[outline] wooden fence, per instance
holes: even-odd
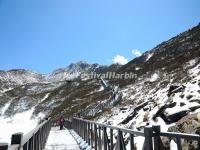
[[[78,118],[72,118],[72,122],[71,120],[72,127],[90,146],[96,150],[124,150],[131,149],[129,150],[134,150],[137,148],[133,145],[135,144],[134,139],[136,136],[140,136],[144,137],[143,150],[166,150],[166,148],[163,143],[161,139],[161,137],[166,137],[170,139],[172,139],[176,142],[178,150],[182,150],[183,142],[196,141],[196,144],[194,144],[194,150],[200,149],[200,136],[196,134],[188,134],[169,132],[161,132],[160,130],[160,126],[145,127],[143,132],[139,131],[135,131],[128,129],[116,127],[95,122]],[[190,148],[186,148],[187,150]]]

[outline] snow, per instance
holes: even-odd
[[[0,74],[0,80],[5,81],[13,82],[14,83],[20,85],[22,85],[26,83],[40,83],[42,80],[39,78],[41,77],[40,74],[30,71],[26,70],[27,71],[21,70],[17,70],[19,71],[10,71],[4,72]]]
[[[136,71],[142,69],[140,67],[136,67],[135,69]]]
[[[35,127],[37,126],[38,122],[42,116],[40,113],[40,116],[36,117],[33,119],[31,119],[34,108],[31,109],[31,110],[20,113],[18,113],[12,117],[10,118],[6,118],[3,116],[0,117],[0,143],[10,143],[11,141],[11,135],[18,132],[21,132],[25,134],[27,133]],[[7,106],[10,104],[6,104]]]
[[[153,55],[155,53],[148,53],[148,54],[145,61],[147,62]]]
[[[14,88],[6,88],[8,89],[4,89],[0,91],[2,93],[8,92],[9,91],[13,89]]]
[[[175,109],[174,107],[172,108],[167,108],[165,112],[169,115],[171,115],[181,112],[185,111],[189,111],[189,109],[187,105],[186,105],[182,107],[180,106],[175,106]]]
[[[72,135],[71,135],[69,130],[65,129],[66,130],[59,130],[59,127],[52,127],[52,128],[49,135],[45,148],[45,150],[80,150],[79,146],[76,142]]]
[[[4,115],[4,114],[8,108],[10,106],[11,102],[7,102],[9,103],[6,103],[4,107],[0,110],[0,115]]]
[[[137,150],[142,150],[143,148],[144,141],[144,137],[140,136],[138,136],[134,138],[134,140],[136,144]]]
[[[98,91],[99,92],[104,90],[104,87],[102,85]]]
[[[88,143],[85,143],[87,142],[83,140],[75,131],[71,129],[70,131],[69,129],[69,131],[74,138],[78,144],[81,150],[92,150],[91,146],[88,145]]]
[[[177,145],[174,141],[175,140],[171,140],[170,143],[170,150],[178,150]]]
[[[40,102],[42,102],[46,100],[49,96],[50,93],[48,93],[44,96],[43,100],[42,98]]]
[[[160,76],[156,73],[154,73],[151,77],[149,81],[152,82],[156,81],[159,77]]]
[[[188,67],[193,66],[196,64],[197,60],[198,59],[193,59],[191,60],[186,63]]]

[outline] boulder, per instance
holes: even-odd
[[[200,113],[195,113],[197,114],[189,114],[181,119],[176,123],[177,124],[171,127],[169,127],[168,132],[176,132],[192,134],[198,134],[198,130],[200,134],[200,124],[198,120],[200,119]],[[185,140],[184,142],[183,140],[182,146],[183,150],[190,150],[197,149],[197,142],[195,141],[189,141]]]
[[[197,119],[200,124],[200,113],[197,113]]]
[[[200,104],[200,99],[193,99],[189,100],[189,102],[196,102]]]
[[[167,96],[170,97],[173,93],[177,93],[183,91],[185,88],[186,87],[182,85],[178,86],[180,85],[171,85],[168,91],[168,92]]]
[[[168,121],[166,122],[169,124],[176,122],[188,114],[190,112],[187,110],[182,110],[184,111],[180,111],[170,115],[166,115],[165,118],[167,119],[164,119]]]

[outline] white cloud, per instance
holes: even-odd
[[[116,63],[123,65],[127,63],[128,63],[128,61],[125,57],[120,55],[116,55],[112,60],[115,64]]]
[[[132,54],[133,54],[137,57],[142,55],[142,54],[139,50],[135,49],[133,51],[132,49]]]

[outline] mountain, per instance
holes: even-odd
[[[4,71],[0,71],[0,91],[4,92],[10,88],[12,88],[19,85],[29,84],[33,83],[37,83],[46,82],[45,78],[46,77],[42,75],[28,70],[20,69],[14,69],[16,70],[12,69],[14,70]]]
[[[0,108],[4,110],[0,115],[3,115],[8,117],[28,110],[34,108],[36,114],[43,111],[46,115],[51,112],[56,108],[63,107],[71,101],[80,97],[85,97],[85,95],[80,94],[85,92],[85,93],[89,94],[92,92],[94,93],[95,87],[100,89],[99,78],[94,81],[90,80],[84,81],[86,79],[81,79],[80,76],[82,74],[89,74],[93,72],[101,73],[114,70],[120,67],[121,65],[115,64],[108,66],[103,66],[96,64],[90,64],[86,62],[81,61],[79,62],[70,64],[68,67],[58,69],[49,74],[44,75],[27,70],[17,69],[16,70],[2,71],[0,73]],[[89,98],[88,100],[83,101],[83,103],[88,103]],[[91,94],[92,98],[95,96]],[[72,94],[76,92],[78,94]],[[57,111],[54,112],[57,114]]]
[[[80,61],[80,62],[70,64],[69,66],[65,68],[61,68],[54,71],[50,74],[47,76],[47,80],[51,82],[55,82],[67,80],[72,80],[76,78],[80,77],[81,74],[88,74],[92,72],[101,73],[105,72],[112,69],[113,68],[115,69],[120,67],[120,65],[116,64],[111,65],[109,66],[105,66],[97,64],[90,64],[84,61]]]
[[[50,115],[54,120],[61,114],[67,117],[77,115],[82,118],[93,119],[108,124],[120,126],[137,130],[143,130],[143,126],[157,124],[161,125],[161,131],[174,131],[192,133],[198,133],[200,124],[198,115],[200,111],[200,24],[158,45],[154,48],[146,52],[141,56],[134,59],[122,67],[116,64],[108,66],[103,66],[96,64],[90,64],[83,62],[74,63],[65,68],[58,69],[47,75],[43,75],[24,70],[0,71],[0,114],[5,117],[11,117],[18,113],[24,112],[33,109],[33,118],[41,114]],[[98,73],[114,72],[117,74],[133,73],[137,76],[131,79],[119,78],[105,79],[114,87],[119,86],[118,92],[109,91],[103,90],[99,78],[80,78],[80,74],[88,74],[93,72]],[[117,103],[113,102],[112,100],[122,96],[121,102]],[[169,142],[168,138],[165,142]]]

